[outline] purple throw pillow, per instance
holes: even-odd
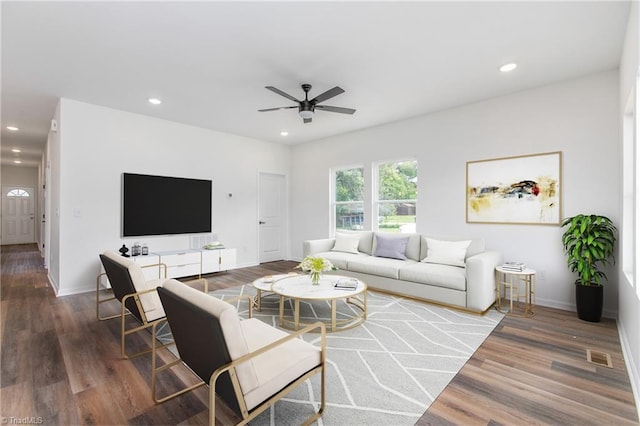
[[[376,240],[376,248],[374,256],[381,257],[391,258],[395,259],[406,260],[405,251],[409,240],[409,236],[404,237],[390,236],[379,234],[375,234]]]

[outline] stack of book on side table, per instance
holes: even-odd
[[[527,266],[523,263],[519,262],[506,262],[500,267],[505,270],[517,272],[521,272],[525,270]]]

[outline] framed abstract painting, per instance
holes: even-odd
[[[471,223],[533,224],[546,225],[559,225],[561,221],[561,167],[562,151],[466,162],[466,222]]]

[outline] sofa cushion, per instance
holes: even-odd
[[[466,251],[472,240],[460,241],[445,241],[428,238],[426,238],[427,244],[427,256],[422,261],[422,262],[456,266],[464,266],[465,264]]]
[[[399,271],[399,279],[413,282],[447,288],[464,291],[466,290],[466,272],[465,268],[446,265],[425,263],[414,263],[401,267]]]
[[[380,235],[386,236],[390,238],[399,238],[403,239],[409,237],[405,251],[405,256],[409,259],[416,261],[419,261],[425,256],[421,257],[421,235],[414,233],[393,234],[393,233],[376,232],[374,234],[375,236]],[[373,241],[372,254],[375,253],[376,245],[376,239],[374,236]]]
[[[398,237],[377,233],[375,235],[375,247],[374,256],[381,257],[404,260],[407,259],[405,252],[409,238],[408,236],[402,236]]]
[[[342,252],[331,251],[329,252],[323,252],[314,254],[314,256],[320,257],[329,260],[337,268],[343,270],[348,270],[348,262],[353,259],[364,258],[371,257],[363,253],[354,254]]]
[[[330,250],[341,252],[352,253],[357,254],[360,241],[360,235],[356,234],[351,234],[336,232],[334,247]]]
[[[483,239],[471,239],[471,242],[467,249],[465,259],[472,256],[479,254],[485,251],[485,243]],[[462,239],[460,238],[438,237],[434,236],[421,236],[421,242],[420,255],[418,260],[421,260],[427,257],[428,244],[427,243],[427,238],[437,239],[443,241],[459,241]]]
[[[404,266],[416,263],[415,261],[409,260],[402,260],[370,256],[361,256],[357,257],[354,257],[348,260],[348,271],[357,272],[373,275],[396,279],[399,277],[398,272]]]

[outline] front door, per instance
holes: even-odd
[[[260,263],[282,260],[285,258],[286,246],[286,192],[285,177],[281,175],[266,173],[260,173],[259,184],[259,215]]]
[[[34,235],[34,202],[35,194],[33,188],[12,186],[2,186],[2,244],[23,244],[35,242]]]

